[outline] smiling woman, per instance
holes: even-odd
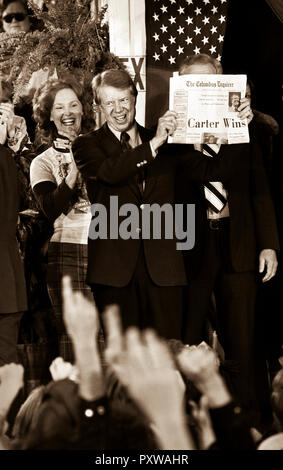
[[[94,127],[94,122],[88,106],[90,100],[85,89],[70,76],[63,79],[53,79],[44,84],[35,94],[33,102],[34,117],[38,128],[37,143],[49,147],[34,159],[31,165],[30,173],[32,189],[43,213],[53,222],[54,232],[49,243],[48,250],[47,285],[50,298],[53,307],[59,340],[59,355],[69,362],[73,359],[71,343],[65,332],[62,317],[61,280],[64,275],[68,275],[72,278],[74,289],[83,292],[85,296],[92,300],[91,290],[85,283],[87,260],[87,242],[88,230],[91,218],[90,207],[85,187],[74,161],[71,149],[71,143],[79,134],[87,131]]]

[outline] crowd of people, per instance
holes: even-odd
[[[268,435],[263,436],[250,423],[239,403],[234,400],[225,382],[218,355],[204,342],[197,346],[169,344],[152,329],[140,330],[134,326],[123,330],[118,306],[108,306],[103,315],[106,344],[103,363],[98,344],[100,328],[100,315],[94,303],[72,289],[71,279],[66,275],[62,281],[63,315],[66,329],[72,340],[74,349],[75,365],[58,358],[50,366],[52,380],[49,384],[36,388],[21,406],[8,438],[6,416],[13,400],[23,385],[24,371],[22,365],[10,364],[0,367],[1,429],[1,449],[32,450],[159,450],[231,450],[282,449],[282,370],[274,377],[272,389],[273,426]]]
[[[269,185],[269,173],[272,155],[272,135],[279,132],[275,119],[253,109],[253,83],[248,83],[245,99],[237,96],[236,113],[249,124],[250,143],[229,145],[213,142],[192,145],[167,143],[167,138],[176,131],[178,115],[170,109],[161,117],[153,129],[145,129],[135,121],[137,89],[129,74],[119,68],[104,70],[93,78],[91,90],[68,73],[63,77],[50,77],[34,91],[31,111],[25,117],[13,106],[13,87],[2,76],[0,94],[0,264],[0,449],[71,449],[100,450],[137,449],[229,450],[283,449],[283,375],[279,357],[272,373],[267,374],[256,354],[255,310],[258,284],[269,282],[277,275],[279,245],[276,217]],[[39,332],[50,326],[52,339],[51,381],[42,383],[26,397],[20,394],[26,378],[17,354],[19,330],[26,312],[42,302],[47,310],[48,322],[39,326]],[[177,233],[168,236],[166,225],[160,214],[160,234],[155,236],[153,227],[145,225],[157,213],[145,212],[151,208],[174,208],[177,203],[183,207],[182,221],[191,222],[187,206],[194,204],[195,245],[186,250],[179,250]],[[20,0],[4,4],[2,14],[3,30],[11,33],[21,26],[24,33],[30,28],[28,12]],[[223,74],[220,63],[206,54],[196,54],[185,59],[178,70],[180,74]],[[266,388],[268,396],[263,413],[259,403],[257,385],[260,380]],[[20,238],[28,237],[31,219],[38,233],[27,249]],[[106,122],[98,129],[96,125],[93,102]],[[40,278],[40,287],[34,288],[35,271]],[[138,217],[130,215],[133,206]]]

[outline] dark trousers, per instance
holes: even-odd
[[[116,304],[120,307],[122,323],[124,329],[130,326],[136,326],[141,329],[148,328],[152,328],[156,330],[160,336],[169,339],[180,339],[182,331],[182,320],[184,289],[182,286],[160,287],[153,283],[147,271],[143,248],[141,248],[136,268],[132,279],[128,285],[124,287],[116,287],[94,284],[91,286],[93,291],[94,299],[100,312],[104,310],[107,305]]]
[[[22,316],[22,312],[15,312],[17,313],[0,314],[0,366],[13,362],[16,363],[18,362],[17,346],[19,330],[20,321]]]
[[[202,261],[198,274],[189,282],[188,297],[188,315],[186,321],[184,341],[189,344],[199,344],[204,338],[204,328],[208,313],[211,296],[214,292],[216,301],[215,327],[221,344],[225,353],[225,359],[229,361],[234,370],[232,379],[235,396],[245,405],[249,407],[254,398],[254,315],[256,291],[256,277],[254,272],[233,272],[230,260],[229,233],[230,226],[228,217],[222,221],[216,229],[207,227],[205,247]]]

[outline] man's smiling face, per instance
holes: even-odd
[[[102,86],[99,91],[100,106],[104,113],[108,125],[114,129],[119,132],[123,132],[129,130],[132,126],[134,122],[136,110],[135,109],[136,100],[132,93],[131,88],[122,89],[109,86]]]

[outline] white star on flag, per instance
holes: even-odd
[[[226,26],[228,6],[228,2],[222,2],[218,0],[188,0],[184,1],[170,0],[144,0],[146,7],[146,34],[147,68],[151,65],[169,70],[176,70],[179,66],[184,56],[197,53],[201,53],[210,54],[214,57],[221,56],[223,48]]]
[[[190,17],[188,17],[186,21],[188,24],[188,25],[193,23],[193,19]]]

